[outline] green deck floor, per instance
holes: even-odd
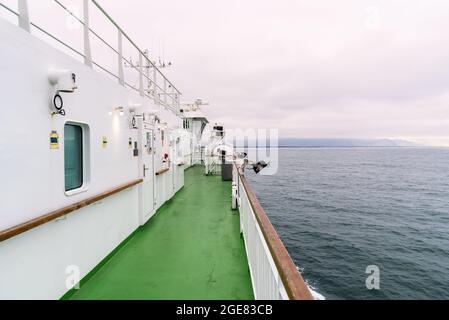
[[[193,167],[186,171],[185,187],[171,200],[143,227],[100,268],[91,276],[71,298],[76,299],[184,299],[188,300],[197,299],[253,299],[252,288],[244,244],[239,232],[239,214],[230,209],[231,183],[221,181],[221,177],[207,177],[203,175],[203,167]]]

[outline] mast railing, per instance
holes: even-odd
[[[70,50],[88,66],[105,73],[115,79],[120,85],[133,89],[142,96],[146,97],[163,106],[167,109],[179,114],[180,110],[180,99],[181,93],[149,57],[147,52],[141,49],[135,42],[95,0],[82,0],[82,7],[77,15],[71,8],[72,3],[67,4],[62,0],[43,0],[32,2],[25,0],[15,0],[16,6],[13,0],[0,0],[0,7],[16,16],[17,25],[28,32],[32,33],[36,30],[49,39],[54,44]],[[82,27],[83,48],[75,48],[75,45],[67,43],[71,40],[58,36],[48,28],[35,21],[33,14],[33,6],[44,4],[54,3]],[[113,30],[117,33],[116,42],[106,40],[92,25],[96,22],[92,18],[94,13],[99,14]],[[95,46],[95,41],[105,47],[109,52],[99,56]],[[106,56],[114,54],[116,62],[108,64]],[[56,29],[65,27],[58,25],[52,27]],[[125,57],[130,53],[130,59]]]

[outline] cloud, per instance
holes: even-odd
[[[99,1],[141,46],[149,48],[154,58],[163,55],[175,64],[168,74],[183,91],[185,100],[203,97],[213,105],[206,110],[212,120],[230,127],[250,127],[281,128],[281,136],[315,137],[448,137],[449,75],[449,2],[441,0],[349,0],[335,1],[331,0],[225,1],[197,0],[190,1],[170,0],[151,2],[139,0],[123,1]]]

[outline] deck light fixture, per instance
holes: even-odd
[[[124,116],[124,108],[122,107],[117,107],[115,108],[111,111],[108,112],[109,116],[111,116],[115,113],[117,113],[121,116]]]

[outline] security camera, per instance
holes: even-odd
[[[76,79],[76,75],[72,71],[63,69],[50,69],[48,77],[50,83],[53,87],[53,91],[51,97],[50,108],[53,114],[65,115],[65,110],[63,109],[64,103],[62,98],[61,93],[73,93],[77,88]]]

